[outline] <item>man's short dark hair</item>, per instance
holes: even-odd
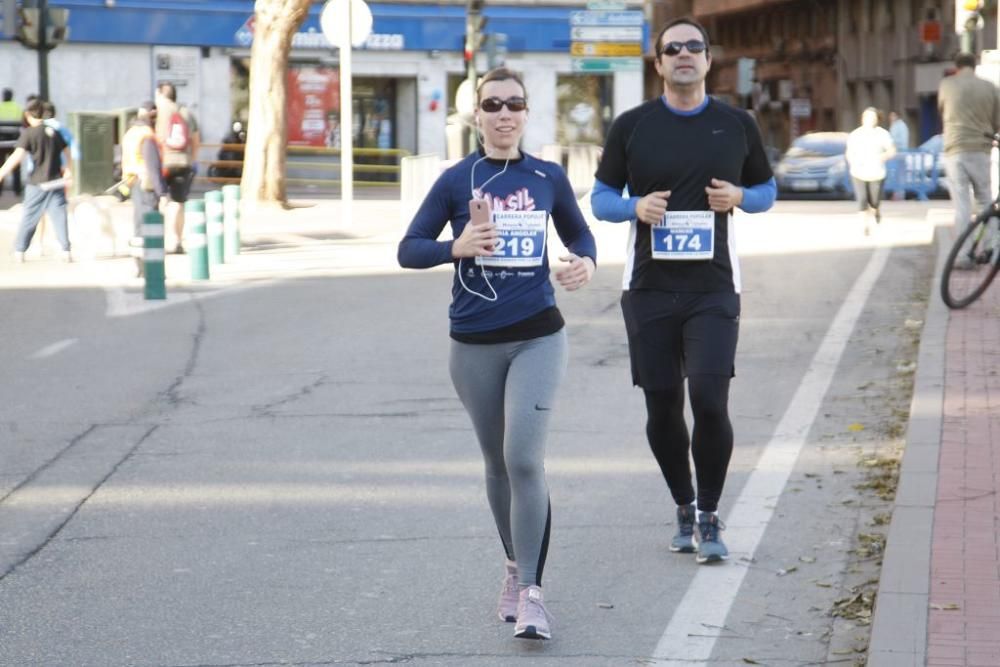
[[[165,97],[172,102],[176,102],[177,96],[176,89],[173,83],[169,82],[160,82],[157,87],[158,91]]]
[[[977,62],[975,54],[967,52],[959,52],[956,56],[954,61],[957,68],[971,67],[973,68],[976,66]]]
[[[42,101],[42,110],[43,118],[48,119],[55,118],[56,114],[56,110],[54,104],[49,101]]]
[[[688,16],[684,16],[672,20],[662,27],[657,36],[654,46],[657,57],[661,54],[662,40],[665,33],[674,26],[681,25],[690,25],[699,30],[706,45],[706,47],[710,47],[710,40],[706,29],[696,20],[692,17]]]
[[[43,101],[39,98],[36,97],[28,102],[23,111],[35,118],[40,119],[43,117]]]

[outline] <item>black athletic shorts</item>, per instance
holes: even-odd
[[[629,347],[633,384],[648,390],[662,390],[675,387],[687,376],[703,374],[733,377],[735,373],[735,357],[738,339],[740,307],[740,295],[733,292],[690,293],[653,290],[628,290],[623,292],[621,300]]]
[[[166,184],[169,192],[170,198],[173,202],[183,203],[187,201],[194,176],[193,168],[187,167],[174,167],[168,169],[166,173]]]

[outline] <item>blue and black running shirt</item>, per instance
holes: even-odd
[[[673,110],[659,97],[624,113],[615,120],[610,130],[596,176],[598,181],[617,189],[627,187],[630,196],[644,196],[652,192],[669,190],[668,211],[710,211],[705,189],[714,177],[742,187],[760,185],[773,177],[756,123],[746,112],[709,97],[703,107],[688,113]],[[732,236],[731,214],[715,213],[715,236],[714,255],[711,260],[679,261],[653,260],[651,250],[651,236],[648,225],[633,223],[624,282],[625,289],[652,289],[681,292],[740,291],[739,267]]]

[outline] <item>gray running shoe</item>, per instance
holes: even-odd
[[[505,622],[516,622],[519,599],[518,577],[516,565],[505,564],[506,572],[498,605],[498,615],[501,620]]]
[[[707,512],[700,512],[698,518],[698,526],[696,534],[697,548],[696,562],[701,563],[713,563],[728,559],[729,553],[720,536],[720,531],[725,529],[725,525],[720,521],[717,515]]]
[[[694,504],[677,506],[677,532],[673,537],[669,548],[671,552],[687,553],[691,553],[695,552],[694,528],[696,513],[696,509]]]
[[[514,636],[518,638],[535,639],[551,639],[550,618],[545,608],[541,588],[532,584],[520,591],[518,608]]]

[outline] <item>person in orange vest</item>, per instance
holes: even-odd
[[[0,141],[9,142],[17,142],[24,123],[23,110],[13,98],[13,91],[5,87],[2,92],[2,101],[0,101],[0,123],[5,124],[0,130]],[[16,196],[21,197],[23,189],[20,170],[16,169],[11,172],[13,189]],[[14,152],[16,144],[0,147],[0,165]],[[0,180],[0,195],[3,190],[3,180]]]
[[[159,201],[166,193],[166,186],[163,179],[161,157],[158,143],[153,129],[157,112],[155,104],[150,100],[139,106],[137,115],[131,126],[122,138],[122,178],[129,190],[134,209],[134,237],[131,244],[134,248],[142,248],[142,225],[145,214],[159,209]],[[137,265],[141,276],[142,261],[137,257]]]

